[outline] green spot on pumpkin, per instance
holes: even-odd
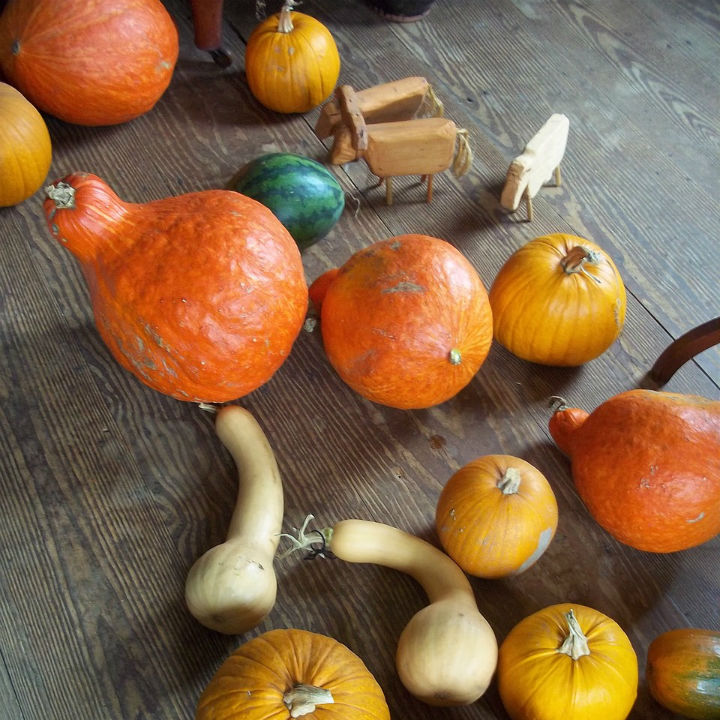
[[[461,351],[453,347],[449,354],[449,360],[452,365],[459,365],[462,360]]]

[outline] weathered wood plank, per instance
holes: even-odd
[[[519,577],[498,581],[471,580],[481,608],[501,640],[526,613],[567,599],[598,607],[626,627],[642,664],[653,635],[676,626],[720,624],[718,540],[670,557],[641,553],[616,543],[591,520],[572,486],[567,460],[549,442],[547,400],[556,393],[590,410],[611,394],[641,384],[655,357],[683,323],[716,302],[717,277],[692,271],[716,256],[714,194],[687,170],[709,168],[702,143],[718,130],[707,70],[716,46],[717,14],[710,3],[578,5],[566,2],[466,3],[457,7],[441,0],[426,21],[405,26],[384,22],[359,0],[342,4],[317,0],[302,7],[330,25],[344,56],[341,80],[361,88],[396,77],[425,75],[436,85],[449,117],[468,128],[475,143],[474,173],[457,181],[448,172],[437,178],[433,203],[423,203],[424,188],[398,182],[392,209],[362,164],[346,165],[336,176],[361,205],[355,214],[353,201],[331,234],[302,257],[309,281],[372,240],[403,232],[424,232],[447,238],[469,256],[488,284],[511,251],[539,233],[563,230],[607,241],[630,288],[627,328],[606,354],[580,369],[545,368],[523,362],[496,345],[478,375],[457,397],[437,408],[409,413],[366,402],[342,383],[324,357],[319,329],[301,334],[290,357],[270,382],[240,402],[254,413],[275,449],[286,492],[286,531],[312,512],[320,525],[353,516],[389,522],[436,543],[432,516],[439,491],[453,472],[477,455],[501,451],[523,457],[545,472],[559,498],[559,532],[541,562]],[[186,611],[182,596],[185,575],[196,557],[223,538],[234,502],[237,477],[230,457],[216,439],[208,414],[145,388],[112,360],[94,329],[84,281],[72,257],[47,235],[38,195],[17,208],[0,210],[0,541],[0,652],[5,674],[0,682],[0,707],[21,720],[99,718],[110,720],[191,718],[200,692],[224,657],[246,636],[227,638],[202,628]],[[94,171],[132,202],[224,185],[240,166],[262,151],[285,150],[323,159],[325,149],[312,131],[319,109],[305,116],[277,116],[256,104],[242,78],[243,39],[256,22],[251,4],[229,4],[224,35],[236,65],[222,71],[192,45],[189,4],[168,0],[181,32],[181,57],[170,89],[152,113],[119,128],[78,128],[48,118],[55,151],[51,177],[77,170]],[[495,686],[473,706],[450,710],[426,706],[410,698],[396,676],[393,658],[396,639],[413,613],[426,602],[413,580],[386,569],[292,556],[276,564],[281,587],[274,611],[249,637],[272,627],[302,627],[334,636],[362,656],[385,690],[394,718],[479,720],[506,717]],[[535,129],[563,103],[572,110],[566,186],[539,192],[532,226],[500,213],[497,200],[507,164]],[[682,367],[667,388],[720,397],[713,358]],[[642,685],[631,719],[669,720]],[[679,19],[685,39],[666,57],[655,56]],[[655,141],[665,133],[679,136],[683,155],[663,153]],[[673,280],[666,268],[686,278],[691,288]],[[544,54],[552,41],[564,51]],[[638,177],[646,166],[662,173]]]

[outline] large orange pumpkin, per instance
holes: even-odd
[[[270,379],[286,358],[303,324],[309,298],[300,253],[294,240],[270,210],[254,200],[233,191],[208,190],[142,203],[124,203],[103,180],[91,174],[75,173],[48,187],[44,208],[50,233],[73,253],[81,266],[87,281],[98,331],[118,362],[152,388],[185,401],[224,402],[246,395]]]
[[[206,687],[197,705],[195,720],[283,720],[290,717],[323,720],[389,720],[390,715],[382,690],[361,659],[345,646],[331,637],[299,629],[279,629],[269,631],[248,641],[227,658]]]
[[[340,58],[335,41],[327,27],[311,16],[291,10],[296,3],[286,0],[280,12],[269,17],[256,27],[248,40],[245,56],[245,67],[248,84],[255,98],[267,108],[283,113],[304,113],[319,105],[334,91],[340,71]]]
[[[339,270],[322,294],[314,290],[326,284],[322,274],[309,289],[315,301],[321,303],[321,327],[324,346],[329,360],[344,381],[360,394],[375,402],[401,409],[426,408],[446,401],[467,385],[485,360],[492,342],[492,317],[486,291],[478,274],[468,260],[447,241],[425,235],[407,234],[377,242],[355,253]]]
[[[580,496],[597,522],[618,540],[638,549],[653,552],[673,552],[701,544],[720,533],[720,402],[696,396],[637,389],[621,393],[604,402],[591,413],[560,405],[550,419],[549,430],[558,447],[570,456],[573,480]]]
[[[510,632],[499,647],[498,686],[502,701],[512,720],[623,720],[628,716],[637,695],[638,677],[638,661],[630,640],[620,626],[611,618],[592,608],[577,604],[562,603],[544,608],[521,620]]]
[[[45,180],[51,164],[52,150],[51,141],[46,124],[39,112],[19,91],[7,84],[0,82],[0,207],[13,206],[25,200],[36,192]]]
[[[437,503],[435,522],[437,532],[443,548],[464,571],[477,577],[494,578],[521,573],[533,565],[543,554],[554,537],[558,521],[558,510],[555,495],[545,476],[534,466],[520,458],[506,455],[489,455],[475,459],[453,474],[442,490]]]
[[[495,339],[508,350],[522,359],[541,364],[556,366],[578,366],[604,353],[616,339],[624,326],[626,306],[626,292],[618,270],[607,253],[593,242],[573,235],[558,233],[536,238],[517,250],[505,263],[496,276],[489,293],[493,314]]]
[[[173,21],[160,0],[10,0],[0,18],[0,66],[7,80],[18,89],[38,108],[67,122],[91,126],[116,124],[128,121],[150,110],[169,85],[178,55],[178,34]]]

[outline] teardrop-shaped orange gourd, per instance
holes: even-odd
[[[589,414],[576,408],[558,407],[549,421],[549,430],[558,447],[570,456],[573,480],[580,496],[597,522],[619,541],[641,550],[653,552],[672,552],[686,549],[708,541],[720,532],[720,402],[693,395],[636,389],[621,393],[607,400]]]
[[[46,188],[45,215],[52,235],[76,256],[87,281],[97,329],[117,361],[150,387],[181,400],[201,402],[224,402],[242,397],[266,382],[286,359],[301,328],[307,308],[308,294],[300,253],[290,234],[265,206],[238,193],[224,190],[201,191],[142,203],[124,203],[104,181],[92,174],[74,173]]]

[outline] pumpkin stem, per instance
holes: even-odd
[[[290,690],[284,694],[283,699],[284,703],[290,711],[291,718],[297,718],[303,715],[314,712],[317,704],[331,704],[335,702],[330,691],[326,689],[304,684],[297,684]]]
[[[569,656],[574,660],[578,660],[582,656],[591,654],[586,637],[582,631],[572,609],[570,609],[565,615],[568,625],[569,631],[558,651]]]
[[[277,31],[283,33],[288,33],[292,32],[294,28],[291,12],[298,3],[297,0],[285,0],[280,12]]]
[[[75,209],[75,189],[71,184],[59,180],[56,184],[45,187],[45,192],[48,197],[54,201],[56,208],[61,209]]]
[[[583,266],[585,262],[597,263],[599,259],[598,253],[578,245],[570,249],[561,261],[561,265],[564,271],[569,274],[577,272],[584,272]]]
[[[511,467],[506,469],[502,477],[497,484],[498,490],[499,488],[504,495],[515,494],[518,492],[521,482],[521,476],[517,468]]]
[[[555,395],[551,397],[549,401],[548,406],[553,412],[560,412],[568,409],[567,401],[560,396]]]

